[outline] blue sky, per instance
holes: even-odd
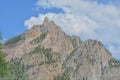
[[[35,6],[34,3],[38,0],[0,0],[0,32],[2,32],[2,35],[4,39],[8,39],[17,35],[20,34],[27,29],[24,25],[24,21],[31,17],[32,16],[36,16],[40,13],[44,14],[48,12],[54,12],[58,13],[60,10],[55,8],[53,9],[48,9],[44,10],[43,8],[38,9],[40,10],[35,10]]]
[[[2,32],[2,37],[3,35],[4,40],[6,40],[17,35],[22,33],[23,32],[27,29],[30,29],[33,25],[37,24],[41,24],[43,22],[43,18],[46,16],[51,20],[55,21],[62,29],[64,31],[68,34],[71,35],[76,35],[80,36],[82,40],[91,39],[96,39],[102,42],[109,51],[112,52],[113,56],[118,59],[120,59],[120,37],[119,39],[120,31],[119,33],[120,27],[120,4],[119,6],[120,0],[73,0],[28,0],[0,0],[0,32]]]
[[[2,36],[6,39],[8,39],[15,36],[16,35],[21,34],[25,29],[26,31],[26,27],[24,25],[24,21],[31,17],[32,16],[38,16],[39,12],[40,13],[44,14],[48,12],[53,12],[58,13],[62,11],[63,10],[56,9],[58,8],[50,9],[46,9],[40,8],[39,10],[35,10],[35,5],[34,5],[37,0],[17,0],[19,1],[13,0],[1,0],[0,3],[0,31],[2,32]],[[98,2],[107,4],[110,0],[98,0]],[[120,0],[114,0],[114,3],[118,5],[118,4],[120,1]]]
[[[39,13],[37,12],[32,10],[33,6],[34,7],[33,3],[37,0],[28,0],[30,1],[26,0],[0,0],[0,30],[2,33],[3,38],[7,39],[12,37],[23,32],[26,28],[24,26],[24,21],[30,17],[33,16],[35,16]]]

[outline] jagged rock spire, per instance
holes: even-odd
[[[49,22],[49,21],[48,17],[45,17],[43,23],[43,25],[47,25]]]

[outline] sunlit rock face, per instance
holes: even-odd
[[[34,26],[30,29],[26,31],[22,34],[7,41],[6,42],[4,45],[4,49],[7,54],[6,59],[7,61],[13,60],[17,58],[19,58],[21,61],[26,67],[26,73],[28,76],[28,80],[119,80],[120,78],[120,62],[119,62],[114,59],[109,51],[105,49],[102,43],[96,40],[91,40],[81,41],[79,37],[75,36],[70,36],[66,34],[61,30],[59,26],[54,23],[53,21],[48,21],[50,20],[46,17],[43,23],[43,24]]]

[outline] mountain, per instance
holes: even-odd
[[[49,21],[47,17],[46,17],[41,25],[36,25],[31,28],[20,35],[17,36],[11,39],[10,39],[4,43],[4,51],[7,53],[6,60],[10,62],[15,61],[17,58],[25,67],[25,74],[27,74],[28,80],[120,80],[120,62],[115,60],[107,49],[105,49],[103,45],[100,41],[94,40],[88,39],[90,40],[82,41],[79,37],[75,36],[70,36],[64,33],[59,26],[54,23],[53,21]]]

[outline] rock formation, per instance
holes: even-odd
[[[31,29],[26,31],[22,34],[11,39],[5,42],[4,47],[5,52],[7,53],[6,60],[9,61],[13,60],[17,58],[21,60],[21,61],[26,67],[26,74],[28,74],[28,80],[120,80],[120,62],[115,60],[112,56],[110,52],[106,49],[104,47],[102,43],[96,40],[89,40],[91,39],[84,41],[80,40],[80,38],[76,36],[70,36],[66,34],[61,30],[59,26],[54,23],[53,21],[49,21],[46,17],[42,25],[36,25],[31,28]]]

